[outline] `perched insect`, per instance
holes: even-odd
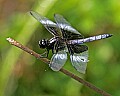
[[[63,66],[65,63],[67,59],[67,53],[65,52],[69,52],[71,61],[73,66],[75,67],[75,69],[81,73],[85,73],[86,67],[87,67],[88,57],[88,48],[85,44],[84,46],[83,43],[107,38],[113,36],[110,34],[104,34],[96,36],[92,36],[92,37],[85,38],[75,29],[64,19],[62,15],[56,14],[55,13],[54,18],[56,22],[56,23],[53,22],[47,18],[42,16],[36,12],[30,11],[30,13],[33,17],[44,25],[44,26],[54,37],[49,40],[45,40],[45,39],[39,41],[39,44],[40,48],[45,48],[47,49],[46,56],[47,57],[49,53],[49,50],[52,50],[53,55],[51,59],[50,66],[51,69],[55,71],[59,71]]]

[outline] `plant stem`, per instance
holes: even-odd
[[[98,88],[94,85],[86,81],[74,74],[62,68],[61,67],[60,71],[68,76],[81,83],[86,86],[95,91],[103,96],[113,96],[111,95],[103,90],[102,90]],[[50,60],[46,58],[40,58],[40,54],[37,53],[27,47],[24,46],[18,42],[11,38],[7,38],[7,39],[9,42],[11,44],[17,47],[30,54],[39,59],[47,64],[49,64]]]

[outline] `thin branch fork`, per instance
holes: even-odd
[[[103,96],[113,96],[103,90],[99,89],[99,88],[92,84],[87,81],[86,81],[74,74],[70,72],[65,69],[61,68],[60,71],[61,72],[72,78],[77,81],[81,83],[86,86],[95,91]],[[39,59],[47,64],[51,63],[50,62],[50,60],[46,58],[40,58],[40,54],[37,53],[27,47],[24,46],[18,42],[11,38],[7,38],[7,41],[11,44],[17,47],[30,54]]]

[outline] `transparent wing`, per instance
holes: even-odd
[[[67,52],[66,54],[65,50],[60,50],[62,51],[58,51],[55,55],[54,53],[51,59],[50,65],[49,65],[52,70],[54,71],[58,71],[62,68],[65,63],[67,59]]]
[[[42,23],[47,30],[53,35],[55,36],[59,36],[60,34],[59,32],[58,34],[58,29],[56,25],[57,24],[53,22],[47,18],[42,16],[36,12],[30,11],[29,13],[37,20]]]
[[[81,73],[85,74],[86,69],[88,60],[88,51],[85,51],[79,54],[75,53],[72,55],[70,55],[70,57],[72,64],[75,68],[75,69]]]
[[[83,36],[75,29],[70,25],[71,24],[67,22],[64,18],[64,17],[58,14],[55,14],[54,17],[58,27],[59,27],[59,30],[60,28],[64,38],[66,38],[66,35],[69,36],[69,39],[74,39],[77,38],[75,39],[79,38],[83,38]]]

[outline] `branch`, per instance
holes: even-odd
[[[111,95],[103,90],[102,90],[98,88],[94,85],[86,81],[74,74],[62,68],[61,67],[60,71],[70,77],[81,83],[86,86],[95,91],[103,96],[111,96]],[[47,64],[49,64],[50,60],[49,60],[46,58],[40,58],[40,54],[37,53],[27,47],[24,46],[18,42],[11,38],[7,38],[7,41],[11,44],[17,47],[30,54],[39,59]]]

